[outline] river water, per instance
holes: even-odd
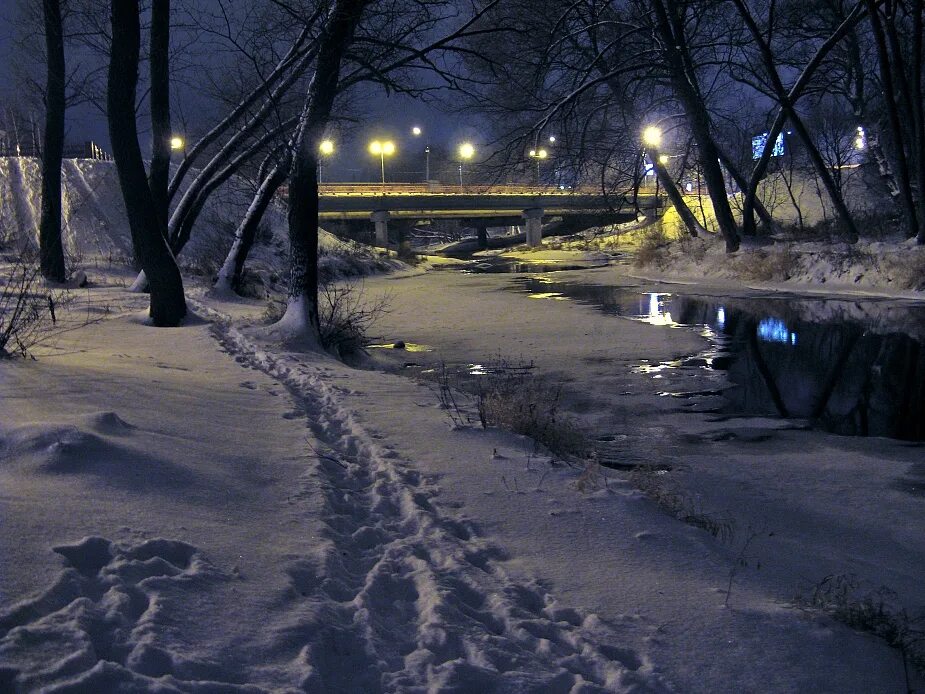
[[[722,391],[726,412],[802,418],[829,432],[847,435],[874,435],[910,440],[925,440],[925,305],[885,300],[851,300],[774,295],[739,298],[683,294],[679,292],[641,292],[632,288],[591,285],[557,280],[552,272],[539,276],[520,276],[513,279],[513,288],[540,298],[567,300],[592,305],[609,315],[663,326],[667,330],[680,327],[697,327],[712,343],[711,349],[689,358],[661,364],[639,364],[642,370],[725,370],[729,386]]]

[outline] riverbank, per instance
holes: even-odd
[[[562,295],[558,283],[621,285],[649,304],[651,296],[677,291],[678,287],[640,281],[612,268],[542,275],[529,282],[514,275],[463,275],[439,272],[403,279],[378,278],[367,282],[367,292],[392,296],[391,310],[380,323],[384,343],[399,339],[427,345],[433,351],[409,354],[394,349],[378,355],[397,369],[409,370],[491,364],[501,358],[532,362],[539,373],[562,385],[564,406],[597,438],[610,439],[610,455],[626,463],[671,466],[672,472],[656,477],[654,496],[680,493],[691,515],[704,515],[734,527],[735,538],[718,540],[697,529],[697,544],[666,540],[665,529],[642,531],[631,548],[623,535],[630,511],[620,503],[604,527],[592,530],[587,549],[596,558],[590,566],[575,554],[549,556],[543,545],[569,530],[545,525],[534,549],[525,553],[531,569],[608,614],[607,603],[644,605],[646,612],[675,625],[686,636],[684,665],[676,653],[654,658],[660,663],[673,662],[671,669],[729,674],[734,661],[772,663],[780,669],[773,685],[756,681],[740,688],[770,691],[856,691],[850,682],[798,683],[806,667],[823,667],[818,651],[796,633],[803,628],[842,629],[798,609],[827,575],[856,575],[864,593],[888,585],[900,595],[899,602],[913,610],[925,602],[917,568],[925,558],[925,546],[920,540],[921,498],[903,490],[903,480],[921,479],[921,448],[889,439],[841,437],[807,429],[805,421],[717,415],[718,392],[729,386],[724,373],[697,368],[666,368],[711,347],[697,329],[673,327],[658,312],[648,320],[628,320]],[[756,619],[727,622],[722,585],[705,589],[703,584],[734,573],[733,589],[743,586],[743,611]],[[627,556],[645,556],[649,550],[660,557],[659,570],[640,583],[624,574]],[[678,681],[681,691],[707,691],[684,675]],[[783,661],[779,639],[802,644]],[[735,648],[707,666],[706,660],[724,650],[719,640],[735,642]],[[501,517],[493,524],[504,537],[511,521]],[[530,541],[517,534],[516,546],[529,546]],[[669,392],[692,394],[683,398],[660,395]],[[720,597],[714,604],[701,589]],[[651,580],[656,592],[639,584]],[[884,682],[866,687],[889,689]],[[692,571],[667,569],[672,564]],[[705,570],[703,560],[717,563]]]

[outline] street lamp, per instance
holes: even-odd
[[[540,182],[540,162],[548,157],[548,151],[540,147],[540,149],[531,149],[528,155],[536,160],[536,185],[538,186]]]
[[[556,142],[556,138],[554,135],[550,135],[548,139],[551,144],[553,144]]]
[[[381,181],[384,185],[385,181],[384,156],[392,156],[395,152],[395,146],[393,142],[389,141],[382,142],[375,140],[370,143],[369,148],[370,153],[380,157],[381,171]]]
[[[322,180],[323,166],[323,158],[332,155],[335,149],[333,141],[326,139],[319,144],[319,152],[320,154],[318,166],[318,183],[320,184]]]
[[[653,126],[648,126],[643,130],[642,139],[645,146],[651,148],[657,148],[661,145],[662,135],[660,128]]]
[[[431,151],[429,146],[426,146],[424,151],[425,155],[425,183],[428,183],[430,179],[430,155]]]
[[[466,143],[461,144],[458,151],[460,159],[459,168],[459,181],[461,190],[463,186],[463,162],[466,161],[471,160],[475,152],[474,146],[470,143],[466,142]]]
[[[416,137],[421,135],[422,133],[422,129],[418,126],[414,126],[411,131],[414,136]]]
[[[170,146],[171,150],[176,151],[180,151],[184,149],[185,142],[183,138],[179,136],[173,136],[170,140]]]

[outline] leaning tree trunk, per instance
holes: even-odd
[[[793,86],[785,93],[786,103],[793,109],[803,95],[816,71],[823,63],[826,56],[863,18],[866,12],[865,1],[875,7],[883,0],[859,0],[838,27],[819,47],[803,69]],[[743,207],[743,234],[754,235],[754,212],[758,186],[766,171],[771,158],[776,140],[782,130],[788,113],[782,103],[771,127],[762,153],[754,167],[744,196]],[[753,36],[758,44],[766,46],[764,38],[760,31],[756,35],[753,30]],[[743,17],[750,16],[745,5],[739,4],[738,8]],[[772,76],[777,74],[772,71]]]
[[[707,235],[706,230],[698,221],[685,202],[681,193],[668,172],[659,160],[659,152],[654,148],[648,148],[647,152],[652,163],[659,181],[665,190],[666,194],[678,213],[691,237],[697,237],[701,234]]]
[[[135,250],[149,281],[150,291],[150,316],[156,326],[177,326],[187,312],[182,281],[176,262],[159,227],[155,205],[148,184],[137,136],[135,102],[138,74],[140,35],[138,0],[113,0],[111,7],[112,37],[110,62],[108,71],[107,116],[112,149]]]
[[[65,123],[65,86],[66,78],[62,20],[60,0],[43,0],[44,21],[47,56],[46,111],[44,142],[42,154],[42,196],[39,240],[41,273],[48,281],[65,282],[66,274],[62,238],[61,220],[62,214],[61,176]]]
[[[671,85],[688,119],[692,135],[697,145],[699,162],[713,206],[717,224],[726,244],[726,251],[731,253],[739,249],[740,242],[737,227],[727,195],[725,180],[719,162],[719,155],[711,130],[711,119],[699,87],[688,49],[683,18],[678,15],[680,11],[676,4],[668,0],[664,6],[662,0],[654,0],[652,4],[656,17],[656,27],[662,41],[662,45],[671,79]]]
[[[152,133],[152,154],[149,173],[149,185],[157,216],[157,222],[163,235],[167,238],[168,207],[169,202],[167,193],[171,152],[170,147],[171,128],[169,92],[169,43],[170,21],[170,0],[152,0],[151,11],[150,46],[150,102]]]
[[[195,207],[201,192],[235,154],[235,153],[279,107],[280,101],[303,73],[315,55],[314,50],[309,50],[296,64],[291,73],[282,80],[248,121],[234,133],[192,181],[177,203],[168,223],[171,244],[176,247],[179,241],[182,227],[191,226],[191,222],[187,222],[186,218]]]
[[[245,261],[254,242],[259,225],[276,192],[288,176],[292,160],[290,149],[290,153],[284,159],[276,164],[272,170],[263,180],[236,232],[234,241],[214,284],[215,292],[221,294],[231,293],[239,286],[243,273]]]

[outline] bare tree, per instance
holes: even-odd
[[[370,0],[336,0],[319,39],[317,64],[304,103],[296,137],[290,180],[288,225],[289,229],[289,286],[286,312],[276,327],[290,336],[311,340],[317,344],[320,330],[318,302],[318,209],[317,150],[330,116],[338,88],[344,56],[349,47],[362,14]]]
[[[157,222],[163,235],[167,238],[167,229],[169,198],[167,193],[171,153],[170,144],[171,135],[169,53],[170,39],[170,0],[151,0],[150,52],[149,64],[150,72],[150,103],[152,134],[152,153],[148,177],[151,194],[157,216]]]
[[[156,207],[148,184],[137,136],[135,102],[138,77],[140,42],[140,25],[138,0],[113,0],[111,8],[112,39],[108,78],[107,113],[112,148],[136,254],[150,283],[150,316],[156,326],[174,326],[179,324],[187,312],[182,281],[178,267],[159,225]]]
[[[60,0],[43,0],[43,8],[46,46],[47,75],[45,95],[45,129],[42,152],[42,199],[39,237],[41,273],[46,279],[57,282],[64,282],[66,274],[62,238],[61,219],[62,215],[61,170],[65,129],[65,87],[66,77],[63,26]]]

